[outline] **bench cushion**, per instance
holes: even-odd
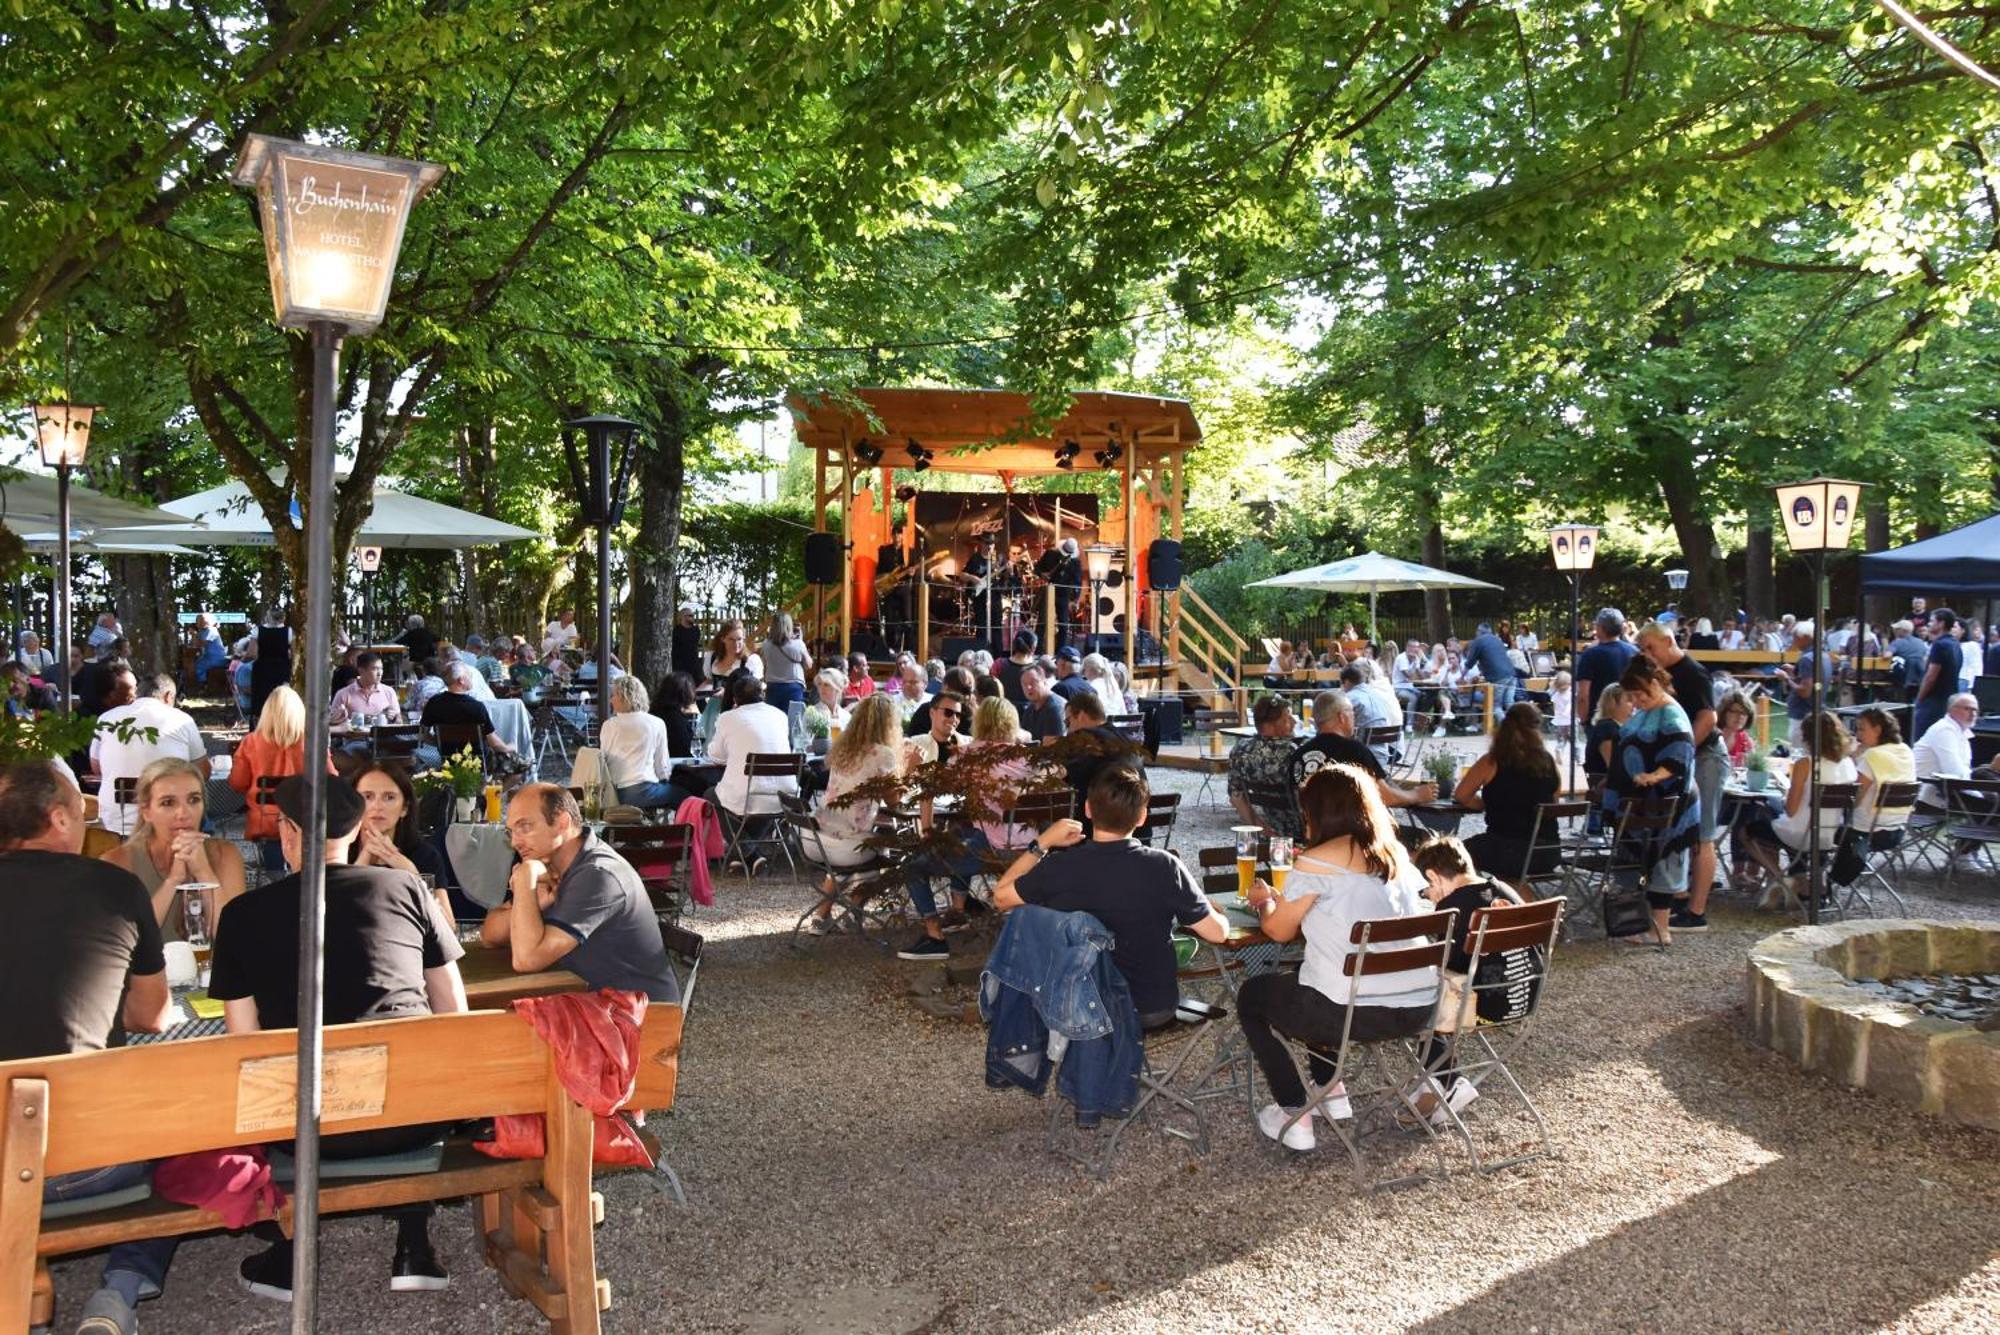
[[[382,1177],[435,1172],[441,1167],[444,1148],[443,1141],[394,1154],[356,1158],[321,1158],[320,1175],[322,1179]],[[267,1154],[274,1180],[283,1183],[292,1183],[295,1174],[294,1160],[289,1154],[273,1149]]]
[[[89,1196],[54,1202],[45,1202],[41,1209],[41,1218],[45,1220],[60,1219],[133,1204],[148,1199],[152,1193],[151,1182],[147,1180],[133,1183],[125,1187]]]

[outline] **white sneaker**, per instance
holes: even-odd
[[[1434,1128],[1443,1129],[1448,1125],[1450,1119],[1446,1109],[1447,1104],[1452,1115],[1461,1112],[1479,1097],[1479,1090],[1469,1079],[1460,1078],[1452,1086],[1444,1101],[1433,1110],[1430,1120]]]
[[[1260,1130],[1267,1138],[1278,1140],[1285,1148],[1298,1152],[1308,1152],[1316,1149],[1316,1140],[1309,1116],[1300,1118],[1289,1126],[1285,1124],[1292,1115],[1289,1111],[1274,1103],[1263,1107],[1257,1114],[1257,1123]]]
[[[1315,1109],[1316,1114],[1330,1123],[1336,1120],[1352,1120],[1353,1114],[1351,1102],[1342,1086],[1335,1087],[1339,1090],[1320,1102]]]

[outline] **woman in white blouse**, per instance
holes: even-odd
[[[676,809],[691,793],[670,781],[673,765],[665,722],[650,713],[650,695],[638,677],[628,674],[614,678],[610,691],[614,714],[600,729],[600,755],[621,804],[645,808]]]
[[[1281,899],[1261,879],[1255,883],[1250,900],[1266,936],[1279,943],[1305,936],[1305,956],[1298,974],[1275,972],[1244,980],[1237,997],[1239,1024],[1276,1101],[1257,1113],[1260,1131],[1295,1151],[1315,1148],[1311,1117],[1290,1121],[1307,1100],[1297,1069],[1277,1033],[1330,1048],[1338,1044],[1352,1008],[1352,1036],[1359,1041],[1414,1037],[1426,1028],[1438,997],[1439,980],[1435,969],[1408,970],[1354,979],[1344,976],[1344,960],[1356,950],[1349,940],[1354,924],[1361,920],[1408,916],[1428,911],[1425,879],[1412,868],[1373,778],[1352,765],[1330,764],[1315,772],[1301,793],[1300,804],[1309,847],[1297,857]],[[1338,1092],[1321,1107],[1337,1119],[1352,1116],[1345,1097]],[[1332,1077],[1332,1063],[1312,1062],[1316,1083]]]

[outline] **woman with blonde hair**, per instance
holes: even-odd
[[[789,614],[781,611],[773,615],[767,637],[758,649],[766,691],[765,703],[781,710],[788,710],[792,704],[804,704],[807,680],[814,667],[814,661]]]
[[[853,868],[871,861],[877,853],[866,845],[874,830],[881,803],[872,799],[841,800],[858,788],[882,777],[901,777],[905,750],[902,727],[891,699],[878,693],[857,702],[839,738],[832,742],[827,755],[828,780],[817,815],[820,847],[832,868]],[[823,881],[823,900],[806,926],[811,935],[824,935],[829,929],[834,884],[830,871]],[[857,904],[867,897],[857,894]]]
[[[943,963],[949,956],[931,878],[949,877],[954,906],[961,911],[969,909],[971,877],[988,868],[988,855],[1026,849],[1039,831],[1024,824],[1009,822],[1007,817],[1018,798],[1033,784],[1037,771],[1016,741],[1021,728],[1017,711],[1008,700],[996,697],[979,700],[974,716],[972,738],[947,763],[950,782],[945,787],[962,797],[961,815],[970,823],[964,832],[963,851],[951,856],[928,855],[910,863],[906,882],[912,905],[923,920],[925,934],[899,953],[901,959]]]
[[[181,757],[153,760],[139,775],[135,798],[139,821],[130,838],[105,854],[102,859],[135,875],[147,890],[164,941],[183,941],[183,908],[177,888],[190,882],[217,886],[207,906],[206,929],[212,937],[222,907],[244,890],[246,881],[243,859],[232,841],[204,836],[200,830],[205,810],[205,780],[197,766]]]
[[[277,807],[257,802],[258,779],[281,778],[302,773],[306,709],[300,696],[288,685],[279,685],[266,699],[255,730],[238,745],[227,782],[245,798],[247,805],[245,838],[259,843],[263,864],[267,870],[281,870],[284,864],[278,842]]]
[[[804,709],[804,722],[807,732],[813,737],[831,740],[831,730],[848,726],[850,710],[843,700],[848,685],[845,673],[839,667],[827,666],[816,673],[813,682],[816,699]]]

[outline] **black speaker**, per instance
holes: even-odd
[[[842,582],[842,557],[841,540],[837,534],[817,532],[805,535],[803,558],[807,583],[817,585],[834,585]]]
[[[1173,592],[1178,590],[1182,579],[1182,558],[1181,543],[1163,538],[1153,541],[1148,549],[1147,562],[1148,580],[1151,588],[1160,592]]]
[[[1158,736],[1155,746],[1162,744],[1179,745],[1184,739],[1184,704],[1177,696],[1142,696],[1139,700],[1141,711],[1148,717],[1149,731],[1157,728]]]

